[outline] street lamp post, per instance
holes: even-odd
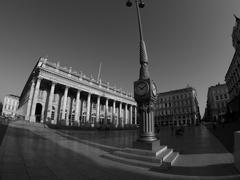
[[[156,100],[157,96],[157,88],[154,82],[150,78],[148,66],[149,63],[145,43],[143,37],[141,17],[140,14],[140,8],[143,8],[145,5],[143,0],[135,0],[135,3],[137,12],[138,24],[140,43],[140,66],[139,79],[134,82],[134,97],[137,103],[138,107],[138,116],[140,124],[140,128],[139,135],[137,141],[133,142],[133,146],[136,148],[151,150],[156,150],[160,147],[160,142],[157,138],[155,134],[154,117],[154,104]],[[132,1],[128,0],[126,4],[128,7],[132,7]]]

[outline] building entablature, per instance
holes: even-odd
[[[40,68],[39,76],[37,77],[51,81],[55,83],[61,84],[71,88],[78,89],[78,90],[88,92],[88,93],[97,95],[105,98],[110,99],[124,103],[129,104],[136,106],[136,102],[132,99],[122,94],[117,93],[112,91],[93,84],[88,84],[90,83],[83,82],[83,80],[79,80],[72,79],[67,76],[64,76],[55,72],[50,71],[46,69]]]
[[[115,88],[110,86],[109,83],[105,83],[101,82],[101,80],[97,82],[97,81],[92,78],[87,77],[81,73],[80,74],[75,71],[71,71],[73,70],[71,68],[67,69],[66,67],[61,67],[58,63],[54,63],[48,62],[46,58],[40,58],[40,59],[37,65],[33,71],[35,75],[39,78],[41,78],[70,87],[75,89],[79,89],[81,91],[85,91],[91,94],[93,94],[110,99],[131,105],[136,106],[136,103],[132,95],[128,93],[124,92],[120,89]],[[33,75],[32,78],[34,78]]]

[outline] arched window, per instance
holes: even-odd
[[[51,120],[54,120],[55,112],[55,108],[56,107],[52,106],[51,116]]]

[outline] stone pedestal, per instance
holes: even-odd
[[[29,121],[32,122],[36,122],[36,118],[35,115],[31,115],[33,116],[30,116]]]
[[[150,141],[151,142],[136,140],[138,141],[133,142],[133,148],[145,150],[156,151],[160,149],[160,140]]]

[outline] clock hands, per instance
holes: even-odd
[[[145,88],[146,84],[142,85],[144,86],[139,86],[139,87],[141,90]]]

